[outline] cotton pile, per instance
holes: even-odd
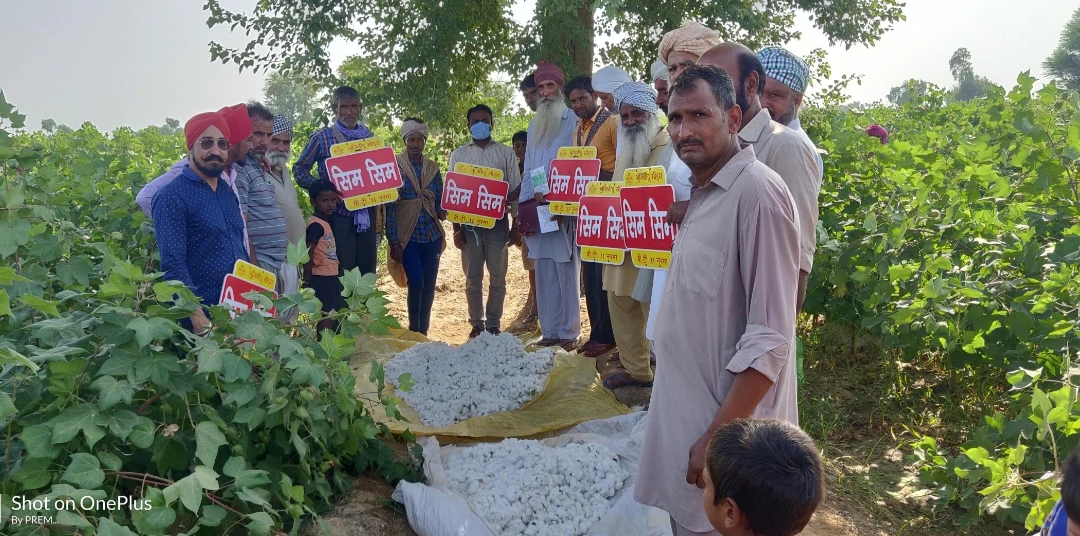
[[[501,442],[451,450],[444,458],[445,471],[452,488],[468,498],[482,518],[487,521],[499,536],[582,536],[609,511],[611,499],[622,489],[629,475],[617,462],[617,455],[606,447],[592,443],[573,443],[556,448],[531,440],[508,439]]]
[[[485,332],[463,345],[455,347],[441,342],[419,344],[401,353],[384,365],[386,377],[394,382],[401,374],[410,373],[416,385],[408,392],[397,389],[397,395],[418,412],[424,424],[431,426],[446,426],[474,417],[515,410],[533,398],[543,387],[554,363],[554,350],[547,349],[528,354],[519,338],[507,333],[495,336]]]

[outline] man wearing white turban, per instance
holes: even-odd
[[[656,99],[656,103],[666,116],[667,110],[669,76],[667,67],[662,60],[658,59],[651,64],[651,73],[653,82],[653,86],[657,94]]]
[[[619,113],[615,107],[613,94],[617,88],[624,84],[632,81],[632,79],[626,71],[616,66],[605,66],[598,70],[592,77],[592,86],[604,107],[614,114]]]
[[[625,370],[610,375],[604,379],[604,385],[610,389],[630,386],[651,387],[654,375],[650,363],[650,345],[645,332],[649,309],[647,301],[633,297],[639,273],[627,254],[621,266],[604,266],[603,287],[607,294],[608,308],[621,363]],[[656,94],[650,86],[642,82],[630,82],[616,89],[614,95],[620,114],[620,130],[624,144],[616,160],[615,179],[622,181],[626,169],[659,165],[661,157],[670,143],[670,138],[665,128],[661,126],[657,115]]]

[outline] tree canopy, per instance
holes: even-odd
[[[296,122],[303,122],[312,120],[316,114],[312,113],[318,108],[316,83],[309,78],[300,74],[288,74],[280,72],[272,72],[267,77],[263,89],[265,105],[277,115],[282,115],[290,118]]]
[[[985,96],[989,90],[994,84],[986,77],[975,74],[971,59],[971,55],[967,48],[961,47],[954,52],[949,62],[950,71],[956,83],[953,89],[953,98],[962,102]]]
[[[675,0],[536,0],[533,18],[522,26],[511,16],[512,0],[261,0],[250,13],[226,10],[219,0],[206,1],[209,27],[222,25],[251,36],[247,45],[231,49],[215,42],[210,44],[212,60],[238,64],[243,69],[306,73],[327,86],[340,81],[329,58],[328,46],[340,38],[360,46],[363,66],[358,86],[363,94],[378,90],[380,105],[392,109],[411,108],[435,127],[453,125],[462,101],[471,98],[497,72],[514,82],[542,57],[565,68],[568,77],[593,70],[596,38],[619,36],[598,51],[603,62],[616,64],[639,76],[647,73],[663,33],[676,27],[685,19],[693,19],[718,30],[725,39],[738,40],[752,47],[785,42],[801,36],[794,26],[796,13],[804,13],[837,45],[873,44],[894,23],[903,19],[901,0],[773,0],[769,2],[730,2]]]
[[[1080,8],[1078,8],[1062,31],[1058,47],[1052,53],[1043,63],[1043,67],[1048,74],[1059,80],[1068,88],[1075,91],[1080,91]]]

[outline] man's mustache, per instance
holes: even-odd
[[[677,149],[681,149],[690,146],[703,146],[703,141],[699,139],[685,139],[678,142],[676,146]]]
[[[214,155],[209,155],[204,158],[204,161],[209,162],[217,162],[224,163],[224,159],[218,156]]]

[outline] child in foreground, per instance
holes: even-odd
[[[1047,518],[1039,536],[1080,536],[1080,446],[1069,455],[1064,464],[1060,491],[1061,498]]]
[[[336,244],[329,222],[340,196],[333,185],[326,181],[317,181],[309,190],[310,198],[314,213],[307,223],[306,240],[309,250],[309,261],[304,267],[303,279],[306,286],[312,288],[322,304],[322,312],[331,313],[337,310],[341,301],[342,286],[339,277],[339,262],[337,257]],[[317,324],[320,333],[325,329],[336,329],[336,320],[324,319]]]
[[[710,522],[721,536],[792,536],[801,532],[809,522],[824,495],[822,463],[814,443],[802,430],[787,422],[773,419],[737,419],[719,429],[712,438],[707,448],[703,505]]]

